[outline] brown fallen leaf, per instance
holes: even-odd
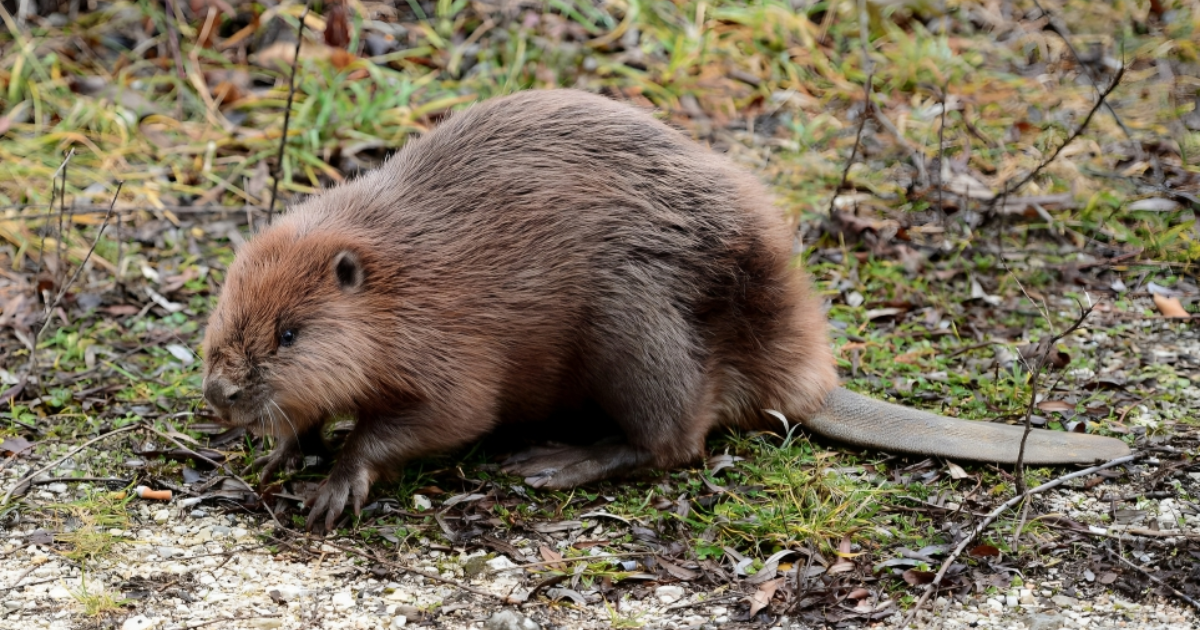
[[[1036,406],[1040,409],[1049,412],[1057,411],[1061,412],[1066,411],[1074,411],[1075,407],[1074,405],[1060,400],[1045,400],[1040,402]]]
[[[1178,297],[1169,297],[1157,294],[1153,294],[1153,300],[1157,308],[1163,316],[1168,317],[1190,318],[1191,314],[1183,307]]]
[[[909,569],[903,572],[902,577],[909,585],[914,586],[931,583],[936,576],[936,572],[930,571],[925,571],[914,569]]]
[[[979,557],[1000,557],[1000,550],[994,546],[986,544],[981,544],[971,549],[968,553],[970,556]]]
[[[688,581],[696,579],[700,575],[695,572],[666,560],[662,558],[656,558],[657,563],[665,570],[674,577],[683,581]]]
[[[4,439],[0,444],[0,453],[6,456],[13,455],[18,455],[33,447],[35,444],[20,436],[11,436]]]
[[[770,604],[770,602],[779,586],[783,583],[786,578],[778,578],[760,585],[757,590],[750,599],[750,605],[749,616],[754,617],[757,613]]]
[[[564,556],[544,545],[539,547],[539,552],[542,558],[549,563],[548,566],[557,570],[563,570],[564,566],[561,562]]]

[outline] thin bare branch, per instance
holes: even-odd
[[[925,591],[910,611],[901,627],[907,627],[912,623],[916,615],[931,595],[937,590],[950,566],[983,531],[1003,513],[1014,506],[1031,497],[1062,485],[1070,480],[1090,475],[1103,470],[1133,462],[1143,454],[1132,454],[1096,466],[1066,474],[1013,497],[992,511],[977,525],[973,528],[947,557],[932,581],[926,587]]]
[[[77,269],[68,282],[64,283],[53,300],[47,303],[42,326],[36,332],[32,342],[28,364],[28,374],[31,378],[30,385],[36,368],[36,353],[38,343],[53,320],[53,313],[69,289],[76,281],[89,261],[105,230],[112,216],[114,207],[124,183],[123,181],[118,181],[116,190],[113,195],[109,208],[101,224],[95,239]],[[40,378],[36,386],[40,389]]]
[[[1055,149],[1051,155],[1024,177],[1015,183],[1006,185],[1000,194],[993,198],[990,204],[990,208],[1003,207],[1006,199],[1012,193],[1018,190],[1038,176],[1047,166],[1055,160],[1062,151],[1082,134],[1088,127],[1092,118],[1119,84],[1124,75],[1125,66],[1121,66],[1111,83],[1100,95],[1079,126]]]
[[[269,226],[272,222],[276,203],[279,180],[282,172],[285,149],[287,143],[291,112],[296,88],[295,81],[300,55],[304,31],[304,22],[310,10],[311,0],[306,0],[305,8],[298,21],[296,36],[296,41],[289,80],[289,89],[284,118],[283,126],[274,170],[270,203],[268,208],[267,221]]]
[[[849,172],[857,156],[866,121],[870,118],[872,92],[873,74],[868,74],[864,86],[864,108],[860,117],[851,154],[845,163],[839,184],[835,189],[829,203],[828,214],[831,220],[834,214],[836,200],[840,191],[847,186]]]

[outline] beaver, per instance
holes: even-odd
[[[332,416],[352,415],[357,421],[308,512],[309,527],[331,528],[349,501],[357,514],[373,481],[396,473],[411,459],[461,447],[506,424],[534,421],[592,404],[603,411],[621,431],[621,439],[597,444],[531,448],[510,458],[503,467],[535,487],[567,488],[647,468],[670,469],[701,457],[707,434],[716,427],[779,429],[773,410],[818,435],[877,450],[1003,463],[1015,463],[1022,428],[952,419],[867,398],[840,388],[824,317],[805,271],[791,267],[794,235],[763,184],[728,160],[633,106],[578,90],[527,91],[474,104],[403,147],[378,169],[303,201],[237,251],[205,333],[204,397],[227,424],[255,428],[277,437],[274,452],[261,460],[263,479],[322,446],[321,427]],[[1027,439],[1026,463],[1056,464],[1113,459],[1129,452],[1122,440],[1038,429]]]

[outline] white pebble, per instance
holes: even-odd
[[[677,585],[666,585],[658,587],[655,591],[655,595],[663,604],[670,604],[675,602],[682,598],[685,594],[684,589]]]
[[[355,605],[355,598],[349,591],[342,591],[332,596],[331,603],[336,609],[343,610],[351,608]]]

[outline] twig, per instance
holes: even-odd
[[[166,24],[168,37],[167,41],[169,50],[175,64],[177,73],[182,81],[187,81],[187,74],[182,60],[178,30],[176,26],[176,12],[173,0],[164,0],[164,19]],[[182,120],[184,115],[183,110],[183,89],[178,89],[176,103],[178,119]]]
[[[1064,475],[1013,497],[991,512],[974,528],[968,534],[945,560],[931,583],[927,586],[925,591],[910,611],[909,615],[901,626],[906,627],[911,623],[920,609],[940,584],[952,563],[964,552],[967,546],[1004,512],[1028,498],[1059,486],[1073,479],[1089,475],[1102,470],[1129,463],[1141,457],[1143,454],[1133,454],[1112,460],[1106,463]]]
[[[944,229],[947,216],[943,200],[944,194],[944,185],[942,173],[946,170],[945,161],[945,156],[944,135],[947,105],[946,100],[948,88],[948,79],[943,85],[939,95],[941,104],[940,121],[938,133],[938,154],[937,179],[938,207]]]
[[[1185,601],[1194,607],[1200,610],[1200,602],[1188,596],[1176,589],[1166,582],[1141,567],[1136,565],[1129,561],[1121,555],[1106,548],[1105,550],[1108,555],[1117,559],[1128,566],[1140,572],[1150,580],[1169,590],[1176,596]]]
[[[918,182],[923,187],[928,185],[929,177],[923,157],[908,141],[878,106],[872,103],[872,114],[906,152],[918,173]]]
[[[73,483],[118,482],[124,485],[130,485],[133,480],[109,477],[56,477],[39,480],[34,480],[29,483],[32,485],[46,485],[54,483]]]
[[[223,463],[219,463],[199,453],[185,445],[174,437],[157,429],[150,425],[146,425],[146,429],[173,443],[189,455],[206,462],[218,469],[223,470],[227,475],[243,484],[258,496],[261,501],[261,496],[257,491],[253,490],[254,487],[233,471],[227,462]],[[273,510],[270,509],[266,501],[262,501],[263,506],[276,524],[281,529],[286,529],[277,517]]]
[[[280,176],[283,166],[284,154],[287,141],[290,118],[295,92],[295,80],[303,38],[304,22],[309,12],[311,0],[306,0],[305,8],[299,19],[297,27],[297,37],[289,80],[289,89],[282,132],[274,170],[270,203],[268,209],[267,222],[268,226],[272,223],[275,207]]]
[[[58,236],[56,246],[56,260],[58,268],[55,273],[55,284],[60,285],[65,277],[65,266],[63,262],[64,240],[64,224],[63,220],[66,208],[66,188],[69,163],[74,154],[74,148],[72,146],[59,169],[62,174],[61,185],[59,197],[58,230]],[[52,181],[52,191],[51,208],[53,208],[53,178]],[[44,269],[44,249],[41,254],[43,258],[42,266]],[[70,228],[70,221],[66,226]],[[57,178],[58,172],[53,176]]]
[[[1051,351],[1058,342],[1079,328],[1094,309],[1094,305],[1089,305],[1085,308],[1080,304],[1080,314],[1070,327],[1048,339],[1044,338],[1038,343],[1038,361],[1035,369],[1031,371],[1031,391],[1024,424],[1024,429],[1014,473],[1016,477],[1019,492],[1023,493],[1026,489],[1023,462],[1027,440],[1032,431],[1032,419],[1037,401],[1037,389],[1038,381]],[[1024,293],[1024,288],[1018,281],[1018,285]],[[1046,312],[1047,318],[1047,324],[1052,325]]]
[[[649,556],[654,555],[652,552],[625,552],[627,553],[607,554],[581,557],[563,558],[556,560],[547,560],[517,565],[491,571],[490,574],[496,574],[508,571],[551,565],[562,563],[631,557]]]
[[[185,626],[183,630],[192,630],[217,623],[226,622],[235,622],[256,619],[261,619],[280,618],[282,614],[267,614],[263,615],[254,615],[238,617],[224,617],[211,620],[191,625]]]
[[[44,584],[62,579],[59,577],[54,577],[35,581],[23,584],[19,584],[20,580],[10,586],[4,587],[0,587],[0,592],[4,592],[18,588]]]
[[[1040,172],[1056,159],[1059,154],[1085,131],[1094,115],[1104,104],[1107,98],[1116,88],[1120,83],[1125,71],[1126,66],[1122,65],[1107,88],[1099,94],[1096,102],[1089,111],[1081,123],[1054,151],[1048,158],[1044,160],[1027,175],[1014,184],[1006,185],[1000,194],[993,198],[989,205],[992,209],[998,205],[1002,207],[1009,194],[1018,190],[1038,176]]]
[[[68,290],[76,281],[90,259],[104,232],[112,215],[114,207],[124,183],[123,181],[118,181],[117,186],[106,214],[102,222],[96,237],[81,263],[67,283],[59,287],[59,291],[52,302],[47,304],[43,325],[36,332],[32,342],[28,364],[28,375],[32,377],[36,368],[36,358],[37,344],[53,320],[53,312],[58,306]],[[40,391],[41,379],[38,379],[37,387]]]
[[[1070,40],[1070,34],[1068,28],[1058,20],[1056,15],[1052,13],[1042,6],[1038,0],[1033,0],[1034,5],[1046,16],[1052,29],[1063,41],[1074,60],[1076,64],[1084,70],[1097,94],[1101,93],[1098,81],[1089,65],[1084,63]],[[1104,105],[1128,139],[1133,141],[1132,133],[1110,103],[1105,101]],[[1134,141],[1134,149],[1137,155],[1137,159],[1141,160],[1144,156],[1140,143]]]
[[[834,215],[835,203],[839,192],[847,186],[849,172],[857,156],[866,121],[870,118],[873,77],[873,72],[868,74],[864,86],[864,108],[859,121],[851,154],[844,166],[840,181],[832,194],[829,204],[828,214],[831,220]]]
[[[91,445],[110,437],[142,427],[142,423],[138,422],[108,432],[90,440],[70,450],[67,454],[27,475],[8,490],[0,500],[0,506],[7,505],[13,493],[19,490],[37,476],[54,467]]]
[[[349,547],[345,547],[328,541],[313,537],[313,541],[345,552],[354,554],[389,567],[395,570],[408,573],[453,586],[459,589],[479,595],[497,600],[504,603],[510,603],[506,596],[479,589],[439,575],[423,571],[398,563],[381,558],[373,554]],[[272,537],[273,539],[291,547],[296,548],[286,541]]]

